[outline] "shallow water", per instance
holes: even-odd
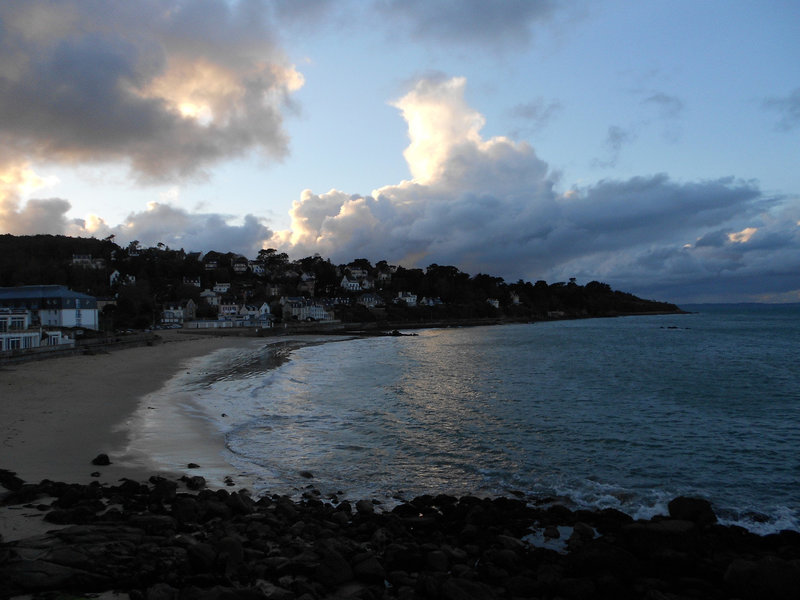
[[[614,507],[643,518],[664,511],[668,500],[681,493],[708,497],[724,522],[735,522],[760,532],[800,527],[800,371],[796,346],[800,336],[800,311],[796,308],[703,308],[699,314],[568,321],[457,329],[424,330],[417,336],[347,340],[293,349],[289,361],[271,369],[270,348],[251,353],[221,353],[205,362],[203,376],[181,384],[197,412],[226,436],[226,459],[262,493],[296,493],[310,482],[299,473],[310,470],[314,487],[324,493],[342,491],[347,498],[409,498],[422,493],[492,494],[520,493],[532,499],[559,495],[577,506]]]

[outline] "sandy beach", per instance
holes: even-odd
[[[128,442],[125,424],[138,409],[142,398],[158,390],[192,358],[207,355],[221,348],[242,347],[259,343],[252,338],[191,335],[175,332],[162,332],[162,343],[153,346],[119,350],[105,354],[65,357],[0,367],[0,468],[15,471],[24,481],[35,482],[45,479],[83,483],[92,481],[113,482],[122,477],[145,479],[153,473],[146,464],[134,464],[129,460],[101,467],[91,464],[92,459],[100,453],[115,454],[124,451]]]

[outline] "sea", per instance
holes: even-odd
[[[410,331],[403,337],[322,337],[304,341],[267,341],[246,349],[227,349],[196,361],[171,387],[180,386],[183,427],[203,426],[224,439],[223,457],[236,478],[247,477],[253,493],[299,495],[312,489],[323,498],[374,499],[388,506],[424,494],[515,496],[536,504],[558,501],[574,508],[617,508],[639,519],[666,513],[669,500],[681,494],[708,498],[722,523],[739,525],[761,534],[787,529],[800,530],[800,304],[786,305],[685,305],[690,314],[618,317]]]

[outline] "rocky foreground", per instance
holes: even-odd
[[[114,486],[55,483],[25,484],[8,471],[0,471],[0,503],[41,509],[47,522],[63,526],[44,535],[0,544],[0,599],[27,594],[42,598],[69,598],[112,590],[145,600],[263,598],[279,600],[334,598],[440,598],[445,600],[507,598],[641,598],[656,600],[690,598],[795,599],[800,597],[800,533],[787,531],[761,538],[740,528],[719,526],[710,505],[701,499],[677,498],[669,504],[669,516],[639,522],[616,510],[572,511],[560,505],[533,507],[518,499],[438,496],[423,496],[384,512],[376,502],[360,501],[354,505],[331,498],[324,501],[311,489],[300,502],[278,496],[255,499],[243,491],[206,490],[201,477],[184,478],[179,482],[153,476],[147,484],[124,480]],[[537,541],[560,537],[563,550],[541,548]]]

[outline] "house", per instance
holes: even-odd
[[[64,286],[54,285],[38,285],[34,286],[4,287],[0,288],[0,308],[22,308],[30,311],[32,323],[36,325],[60,327],[83,327],[89,329],[98,329],[98,317],[97,302],[94,297],[70,290]]]
[[[520,303],[520,298],[518,294],[514,292],[510,292],[510,298],[512,305],[519,305]]]
[[[214,270],[218,268],[219,268],[219,263],[218,261],[213,259],[209,259],[204,262],[204,266],[205,270]]]
[[[443,305],[444,304],[440,298],[428,298],[424,297],[418,301],[418,306],[425,306],[430,307]]]
[[[211,306],[219,306],[221,296],[217,293],[209,289],[205,289],[200,294],[200,300]]]
[[[357,279],[361,279],[366,278],[369,274],[368,270],[361,268],[357,268],[353,267],[347,269],[350,273],[351,278]]]
[[[161,324],[170,325],[176,324],[178,325],[182,325],[185,319],[184,308],[179,304],[168,304],[170,305],[165,305],[162,311],[160,320]]]
[[[263,262],[254,260],[249,262],[249,267],[253,274],[260,276],[264,276],[266,274],[266,270]]]
[[[486,302],[496,309],[500,309],[500,303],[498,299],[492,298],[487,298]]]
[[[188,277],[184,276],[182,281],[184,285],[198,287],[196,288],[201,288],[201,281],[199,277]]]
[[[236,317],[239,313],[239,306],[236,302],[221,302],[218,306],[218,314],[220,319],[231,319]]]
[[[324,305],[316,301],[300,297],[283,297],[280,302],[283,308],[283,316],[284,320],[312,321],[326,321],[333,320],[332,314],[327,311]]]
[[[13,308],[0,308],[0,352],[27,350],[44,346],[74,345],[74,340],[66,336],[60,331],[45,331],[40,327],[32,325],[32,313],[29,309]]]
[[[267,327],[271,326],[272,315],[268,303],[265,302],[259,305],[243,305],[239,311],[239,316],[244,320],[246,324],[255,325],[262,327]]]
[[[240,274],[246,273],[249,269],[249,264],[248,260],[242,257],[242,258],[237,259],[232,263],[232,267],[235,273]]]
[[[361,291],[361,285],[358,281],[354,280],[350,280],[347,276],[344,276],[340,283],[340,287],[347,291]]]
[[[367,293],[362,295],[358,298],[357,303],[362,305],[369,309],[374,308],[380,305],[384,304],[383,299],[379,296],[373,293]]]
[[[394,301],[396,303],[405,302],[406,305],[410,307],[415,307],[417,304],[417,295],[409,292],[398,292],[398,294]]]
[[[110,286],[119,285],[135,285],[136,281],[136,277],[133,275],[122,275],[118,270],[114,270],[109,277],[109,282]]]
[[[215,283],[213,287],[213,291],[219,294],[224,294],[228,292],[231,286],[231,283]]]
[[[94,259],[91,254],[72,254],[72,265],[84,268],[99,269],[105,268],[106,264],[106,260],[103,258],[98,258]]]
[[[375,288],[374,284],[374,280],[370,278],[365,278],[360,280],[360,286],[362,290],[367,290]]]

